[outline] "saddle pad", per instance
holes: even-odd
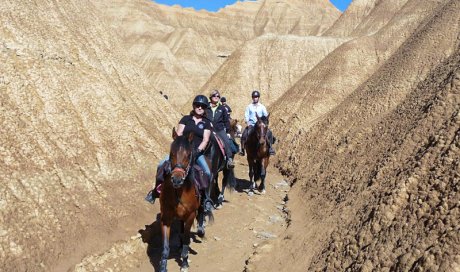
[[[217,143],[218,143],[219,148],[225,158],[226,153],[225,152],[225,146],[223,142],[214,131],[213,133],[215,138]]]

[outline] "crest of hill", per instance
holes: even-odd
[[[133,56],[136,62],[142,64],[154,86],[170,97],[170,102],[176,105],[183,105],[183,97],[190,99],[206,82],[224,62],[229,55],[246,41],[266,32],[285,33],[294,33],[300,35],[315,35],[321,33],[335,21],[340,14],[328,1],[255,1],[239,2],[221,9],[216,13],[208,12],[203,10],[183,9],[178,6],[171,7],[157,4],[146,0],[118,1],[98,1],[98,5],[112,25],[123,37],[124,45]],[[167,59],[162,59],[164,65],[156,65],[159,57],[151,56],[159,53],[149,51],[151,44],[156,42],[166,43],[174,55],[171,65],[164,64]],[[177,67],[172,74],[170,70],[165,71],[164,66],[171,66]],[[176,78],[175,84],[168,84],[172,78]],[[284,14],[289,16],[280,16]]]
[[[328,36],[344,37],[351,36],[357,37],[372,34],[376,32],[389,22],[394,15],[409,1],[407,0],[354,0],[340,17],[336,20],[331,28],[326,31],[323,35]]]
[[[0,152],[0,180],[3,185],[0,191],[0,244],[0,267],[6,271],[47,271],[62,256],[68,256],[77,252],[78,244],[74,241],[84,241],[93,227],[109,232],[116,228],[121,217],[135,216],[132,195],[138,194],[150,182],[141,176],[152,169],[152,161],[162,157],[166,152],[164,143],[169,142],[170,130],[180,116],[171,109],[171,105],[156,92],[149,92],[152,88],[144,72],[131,62],[115,33],[104,22],[91,1],[28,1],[7,1],[0,4],[2,12],[0,34],[0,102],[1,137]],[[94,231],[96,236],[102,233]]]
[[[314,36],[319,35],[328,29],[341,14],[329,1],[319,0],[292,0],[288,1],[272,0],[265,0],[259,10],[255,19],[255,35],[259,36],[265,33],[288,34],[303,36],[313,35]]]
[[[305,37],[290,35],[283,35],[265,34],[244,44],[240,49],[236,50],[202,88],[201,92],[207,94],[213,89],[219,89],[222,95],[227,97],[229,105],[231,105],[233,118],[242,118],[245,108],[250,101],[250,93],[255,89],[260,90],[262,95],[261,101],[267,106],[278,99],[291,86],[333,50],[347,40],[334,38],[309,36]],[[183,112],[189,111],[192,99],[184,107]]]
[[[454,271],[459,269],[458,258],[460,234],[457,222],[460,218],[459,195],[460,136],[459,132],[460,118],[460,45],[458,37],[460,30],[460,2],[453,0],[432,3],[432,12],[425,13],[417,28],[380,68],[336,107],[318,120],[307,130],[293,130],[287,133],[295,134],[298,140],[289,146],[289,154],[282,155],[278,163],[284,172],[297,178],[289,196],[290,225],[285,238],[272,251],[284,253],[269,257],[272,270],[283,269],[272,265],[289,262],[294,271],[342,270],[393,270]],[[266,269],[267,260],[259,255],[258,260],[249,265],[256,270]],[[275,122],[273,127],[280,128],[281,124]],[[278,134],[283,141],[285,134]]]

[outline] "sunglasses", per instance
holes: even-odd
[[[205,109],[208,107],[206,105],[202,104],[193,104],[194,108],[200,108]]]
[[[259,96],[252,96],[252,98],[259,98]]]
[[[220,95],[216,94],[211,96],[214,97],[218,97],[219,99]]]

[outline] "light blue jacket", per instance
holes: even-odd
[[[245,120],[249,126],[253,126],[256,124],[257,120],[256,113],[259,118],[263,116],[264,116],[268,117],[268,113],[265,107],[265,106],[260,103],[255,104],[251,103],[246,107],[245,116]]]

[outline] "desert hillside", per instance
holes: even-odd
[[[179,6],[170,7],[142,0],[132,0],[130,1],[98,1],[97,4],[108,21],[117,32],[121,34],[123,45],[129,53],[134,61],[144,69],[153,86],[167,96],[172,104],[178,106],[184,105],[192,95],[197,93],[200,89],[233,52],[239,48],[245,42],[267,33],[278,34],[294,34],[298,36],[319,35],[329,28],[340,15],[339,11],[328,1],[321,0],[307,1],[239,1],[235,4],[224,8],[215,13],[190,9],[184,9]]]
[[[241,119],[253,88],[262,91],[261,101],[270,111],[270,127],[278,139],[268,172],[267,195],[249,195],[241,188],[230,195],[221,210],[215,210],[216,222],[209,226],[205,239],[194,238],[191,244],[191,271],[287,271],[314,271],[460,271],[460,2],[456,0],[356,0],[341,14],[328,0],[260,1],[239,1],[214,13],[161,5],[149,0],[114,1],[34,0],[24,2],[8,0],[0,3],[0,132],[2,136],[0,149],[0,271],[150,271],[157,269],[161,248],[158,225],[159,204],[151,205],[143,200],[154,179],[156,163],[168,152],[172,128],[189,108],[194,95],[218,89],[227,97],[235,118]],[[238,185],[247,184],[248,174],[245,158],[236,157]],[[179,270],[177,254],[173,249],[168,263],[170,271]]]
[[[68,246],[65,241],[81,241],[90,236],[92,227],[115,229],[121,218],[133,216],[132,201],[127,205],[119,205],[131,199],[134,191],[145,188],[151,178],[146,173],[153,171],[152,161],[164,156],[171,129],[179,116],[162,96],[153,90],[143,70],[133,63],[123,48],[117,35],[101,20],[102,16],[90,1],[62,1],[58,4],[53,1],[33,1],[26,3],[19,1],[1,2],[0,55],[1,134],[0,157],[1,178],[0,201],[0,250],[2,271],[50,270],[50,264],[56,264],[60,258],[67,258],[79,245]]]
[[[293,186],[289,195],[290,227],[274,251],[283,249],[289,252],[273,261],[272,255],[266,257],[271,261],[270,269],[275,262],[282,269],[281,260],[296,263],[296,271],[315,270],[327,270],[404,271],[411,270],[434,271],[455,271],[459,269],[459,208],[459,151],[458,147],[459,133],[459,53],[460,13],[458,1],[442,1],[435,4],[401,46],[370,76],[345,97],[338,89],[340,100],[324,114],[308,117],[297,112],[299,127],[289,127],[283,120],[275,121],[273,126],[279,138],[293,140],[281,141],[277,164],[285,174],[292,177]],[[284,110],[293,103],[287,96],[273,105],[273,114]],[[263,258],[254,264],[257,271],[266,268]],[[406,6],[417,12],[413,7],[419,4],[407,2]],[[304,101],[312,100],[308,92],[304,92]],[[334,95],[333,90],[329,89],[327,95]],[[317,103],[307,104],[314,108]]]

